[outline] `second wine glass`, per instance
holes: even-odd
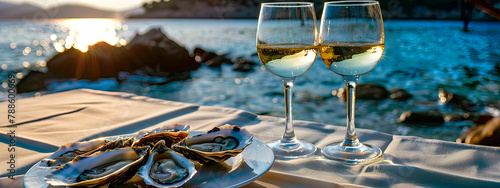
[[[278,159],[288,159],[308,157],[312,155],[316,152],[316,148],[313,144],[299,141],[296,137],[293,129],[292,110],[292,90],[295,78],[305,73],[313,64],[317,55],[317,23],[314,11],[313,3],[262,3],[258,22],[257,37],[257,48],[259,57],[264,66],[272,73],[282,78],[284,84],[285,106],[285,112],[286,116],[284,133],[281,139],[275,142],[269,143],[269,145]]]
[[[381,58],[384,51],[384,46],[385,40],[382,16],[378,1],[336,1],[325,3],[321,21],[320,38],[320,55],[327,67],[332,71],[342,76],[346,84],[347,98],[347,131],[344,140],[340,143],[325,146],[322,150],[322,154],[327,158],[353,164],[373,162],[382,158],[382,151],[377,147],[361,143],[358,139],[355,128],[354,117],[355,98],[356,84],[359,76],[371,71],[378,63]]]

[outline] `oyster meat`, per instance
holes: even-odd
[[[246,147],[252,143],[253,137],[246,129],[242,129],[235,125],[227,124],[219,127],[215,127],[211,130],[205,133],[189,137],[174,145],[171,147],[176,151],[182,154],[189,159],[195,160],[203,164],[214,164],[222,162],[241,153]]]
[[[158,128],[144,131],[140,131],[134,138],[134,142],[132,146],[142,146],[147,145],[154,146],[159,140],[164,140],[167,147],[171,147],[174,144],[179,142],[188,136],[190,130],[190,126],[186,124],[167,124]]]
[[[230,150],[235,149],[239,144],[239,142],[235,137],[231,136],[226,137],[218,136],[212,140],[212,142],[196,144],[191,145],[190,149],[194,149],[199,151],[210,152],[216,152]]]
[[[151,170],[150,171],[150,177],[156,181],[158,183],[163,184],[167,184],[179,181],[183,179],[188,175],[188,170],[178,165],[174,160],[170,159],[161,159],[156,161],[155,161]]]
[[[123,148],[101,152],[97,152],[88,156],[78,156],[70,162],[58,169],[52,172],[45,177],[45,181],[49,184],[55,186],[84,186],[88,187],[109,186],[119,184],[125,182],[134,176],[139,168],[145,163],[145,159],[149,157],[150,146],[146,146],[144,147],[138,147],[134,148],[130,147]]]
[[[158,187],[178,187],[184,184],[194,176],[197,172],[193,163],[181,155],[170,149],[165,145],[165,141],[161,140],[156,144],[154,149],[150,155],[148,162],[139,170],[139,174],[143,179],[146,184]]]

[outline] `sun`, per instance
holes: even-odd
[[[122,45],[124,44],[118,36],[117,38],[116,28],[121,26],[119,22],[115,20],[109,19],[100,19],[96,18],[94,19],[72,19],[62,20],[64,26],[68,27],[69,34],[64,41],[58,42],[62,45],[67,48],[73,47],[83,52],[87,51],[89,46],[102,41],[107,43],[111,45],[115,45],[118,43]]]

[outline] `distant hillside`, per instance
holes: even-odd
[[[114,12],[97,9],[80,5],[63,5],[58,7],[52,8],[48,11],[54,12],[56,13],[54,17],[59,18],[116,18],[120,17],[120,12]]]
[[[261,3],[265,2],[282,1],[302,1],[300,0],[149,0],[140,7],[122,12],[117,12],[102,10],[82,5],[66,4],[46,10],[36,6],[28,4],[19,4],[0,3],[0,19],[47,18],[214,18],[218,19],[223,18],[246,18],[257,19]],[[450,19],[461,20],[460,11],[458,7],[457,0],[405,0],[401,1],[385,0],[378,0],[379,2],[385,19]],[[472,19],[477,20],[496,20],[492,17],[476,8],[475,7]],[[307,0],[313,2],[316,10],[316,15],[320,18],[325,0]],[[500,0],[484,0],[499,8],[500,6]]]
[[[151,0],[143,4],[144,14],[135,14],[126,16],[130,18],[251,18],[256,19],[258,15],[261,3],[265,2],[288,1],[299,1],[297,0],[207,0]],[[394,19],[461,19],[460,12],[458,5],[457,0],[405,0],[401,1],[385,0],[378,0],[385,18]],[[474,9],[473,18],[483,20],[492,20],[494,18],[477,9]],[[316,10],[316,16],[321,17],[323,7],[325,0],[307,0],[313,2]],[[486,2],[491,3],[497,7],[500,7],[500,0],[485,0]]]
[[[163,0],[159,1],[152,1],[143,4],[144,14],[136,14],[128,16],[130,18],[257,18],[260,5],[260,0],[234,0],[230,1],[224,0]]]
[[[27,4],[20,4],[20,5],[4,3],[0,3],[0,19],[20,19],[27,18],[25,19],[34,18],[117,18],[121,16],[121,12],[115,12],[102,10],[81,5],[67,4],[56,7],[51,8],[47,10],[33,5]]]
[[[33,17],[33,16],[35,12],[46,11],[41,8],[36,6],[25,4],[17,5],[6,3],[0,3],[0,18],[6,19],[5,18],[9,19],[22,18],[26,18]]]

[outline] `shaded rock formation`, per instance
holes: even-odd
[[[256,62],[248,60],[248,59],[242,57],[238,57],[234,63],[232,68],[234,71],[247,72],[254,70],[254,68],[257,64]]]
[[[208,51],[197,46],[194,50],[194,59],[199,63],[203,63],[209,66],[210,67],[215,67],[219,68],[224,64],[232,64],[233,66],[232,68],[234,71],[247,72],[254,70],[254,68],[258,63],[255,62],[247,59],[243,57],[239,57],[234,60],[234,62],[230,59],[226,57],[227,55],[228,54],[224,54],[220,55],[214,52]]]
[[[223,64],[232,64],[231,60],[227,58],[226,59],[226,55],[220,55],[214,52],[208,51],[205,50],[199,47],[198,47],[194,49],[194,55],[195,60],[199,63],[204,63],[210,67],[219,67]]]
[[[444,121],[443,114],[439,112],[429,111],[431,112],[422,112],[408,111],[403,113],[402,113],[399,120],[403,123],[411,125],[415,125],[436,126],[440,126],[444,124]]]
[[[137,34],[129,43],[125,48],[137,58],[140,60],[142,66],[150,67],[151,74],[160,73],[182,72],[196,70],[201,65],[195,61],[193,57],[190,56],[188,50],[167,37],[161,30],[160,28],[154,28],[142,35]]]
[[[490,120],[490,119],[494,118],[492,115],[488,114],[470,113],[463,113],[461,114],[449,114],[445,116],[445,120],[446,122],[457,121],[470,121],[476,124],[483,124]]]
[[[71,48],[54,56],[47,62],[48,74],[50,78],[65,78],[86,79],[95,81],[101,78],[108,78],[117,77],[119,71],[132,71],[144,65],[140,60],[124,47],[115,47],[103,42],[99,42],[89,47],[87,52],[82,52],[74,48]]]
[[[389,92],[387,90],[384,86],[377,84],[368,83],[364,84],[359,84],[356,88],[356,99],[369,99],[378,100],[387,98],[389,96]]]
[[[48,74],[41,72],[32,70],[22,79],[21,79],[17,85],[17,93],[21,93],[35,91],[45,89],[45,85],[44,81],[48,78]]]
[[[355,94],[356,99],[369,100],[379,100],[386,99],[389,95],[389,91],[383,86],[379,84],[371,83],[365,83],[361,84],[357,84]],[[344,100],[346,99],[346,90],[343,88],[341,88],[337,91],[331,93],[333,94],[340,98]]]

